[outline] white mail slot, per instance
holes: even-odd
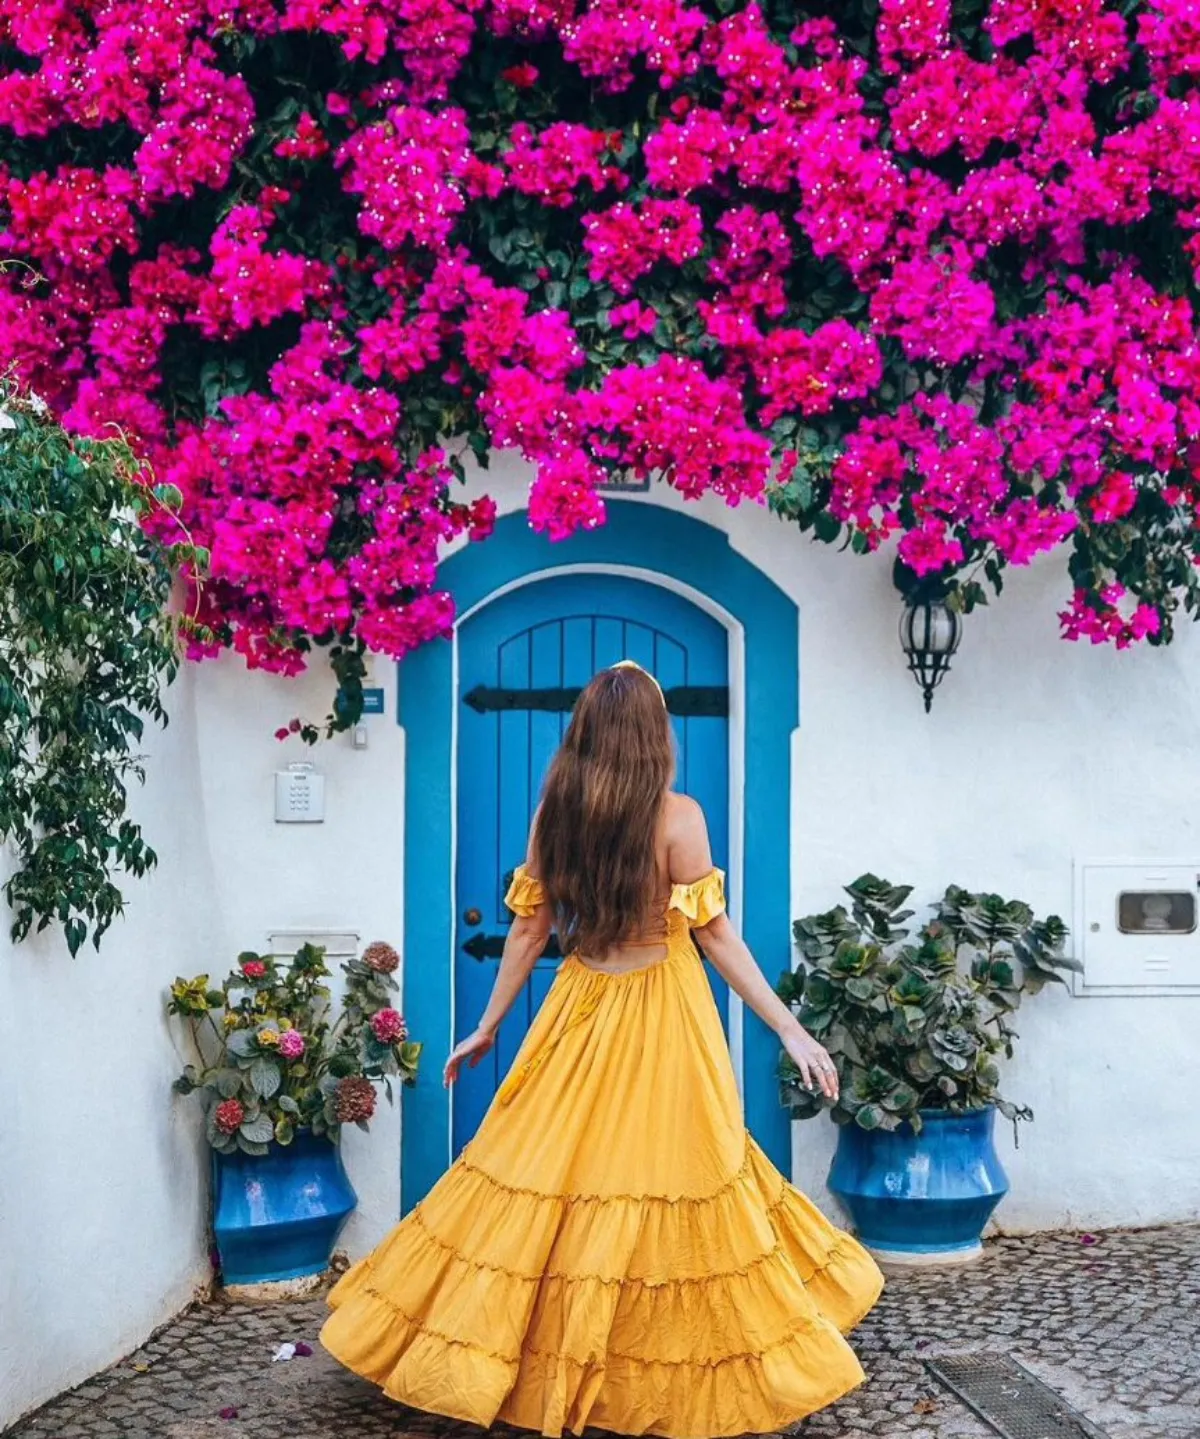
[[[1079,995],[1164,994],[1200,993],[1200,861],[1187,862],[1079,862],[1076,867],[1075,953],[1084,965],[1084,973],[1075,977],[1074,990]]]

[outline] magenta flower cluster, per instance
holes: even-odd
[[[0,274],[0,345],[72,426],[93,434],[116,422],[139,442],[159,480],[178,487],[190,535],[212,553],[212,573],[197,593],[194,653],[234,647],[252,664],[296,672],[316,640],[402,654],[452,625],[453,600],[436,586],[444,546],[491,530],[494,504],[454,499],[466,452],[514,448],[532,464],[529,522],[555,539],[604,522],[603,484],[616,472],[659,477],[686,495],[771,503],[825,540],[849,537],[859,551],[895,544],[905,584],[941,583],[972,605],[1005,568],[1067,546],[1073,577],[1063,634],[1120,645],[1169,638],[1173,612],[1200,599],[1200,355],[1195,322],[1200,239],[1200,0],[851,1],[796,24],[797,6],[606,0],[11,0],[0,15],[0,256],[25,261]]]

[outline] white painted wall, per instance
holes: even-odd
[[[240,949],[263,947],[272,928],[346,929],[399,944],[403,917],[403,735],[395,722],[394,666],[377,664],[387,713],[368,718],[369,748],[356,752],[345,735],[311,753],[273,734],[297,712],[320,719],[332,692],[323,669],[297,682],[247,672],[233,659],[190,668],[171,696],[173,725],[151,741],[150,783],[135,802],[162,862],[149,881],[131,886],[129,916],[101,949],[71,962],[54,941],[0,947],[0,1154],[0,1424],[133,1347],[204,1281],[205,1158],[194,1104],[168,1095],[179,1062],[162,1016],[162,992],[176,974],[224,973]],[[1188,861],[1200,856],[1195,810],[1200,786],[1200,637],[1187,629],[1169,650],[1120,653],[1061,643],[1055,619],[1067,582],[1057,561],[1012,576],[999,603],[969,619],[961,651],[928,716],[900,656],[888,563],[830,552],[758,508],[704,501],[688,511],[714,525],[797,601],[801,611],[801,725],[794,748],[792,911],[798,915],[836,903],[841,885],[867,869],[909,884],[928,902],[949,882],[1010,893],[1071,920],[1073,860],[1114,855]],[[999,1140],[1014,1190],[998,1216],[1005,1230],[1145,1224],[1200,1217],[1200,1128],[1193,1103],[1200,1079],[1200,999],[1077,999],[1051,992],[1027,1004],[1007,1090],[1038,1113],[1016,1152],[1004,1127]],[[396,1219],[399,1199],[399,1119],[383,1107],[370,1135],[347,1134],[347,1162],[361,1201],[344,1239],[353,1256],[366,1251]],[[272,774],[290,759],[308,757],[326,773],[327,819],[322,825],[275,825]],[[833,1133],[824,1120],[796,1127],[796,1179],[822,1203]],[[482,478],[505,511],[522,505],[528,474],[504,457]],[[660,486],[646,503],[685,504]],[[424,1059],[434,1083],[443,1056]]]
[[[363,944],[382,938],[401,948],[403,911],[403,734],[396,722],[395,665],[377,662],[372,683],[385,689],[385,714],[365,717],[369,748],[356,751],[348,734],[310,749],[294,738],[281,743],[273,735],[295,715],[319,721],[328,713],[333,694],[332,679],[322,663],[294,681],[246,670],[238,659],[227,657],[200,665],[197,693],[200,782],[214,877],[213,901],[220,918],[221,949],[208,961],[214,974],[227,972],[240,950],[263,950],[273,929],[357,930]],[[399,1211],[400,1109],[390,1110],[382,1099],[368,1135],[349,1127],[344,1137],[346,1163],[360,1201],[339,1243],[355,1254],[371,1249],[395,1221]],[[274,772],[297,760],[311,760],[325,776],[326,819],[320,824],[277,824],[274,819]],[[430,1066],[440,1068],[441,1058],[428,1056]]]
[[[265,947],[272,928],[358,929],[363,939],[401,940],[402,735],[395,722],[394,667],[380,667],[389,715],[368,720],[369,748],[355,752],[347,736],[320,748],[317,758],[327,783],[327,821],[319,826],[274,824],[273,773],[292,759],[312,757],[295,739],[281,745],[273,731],[298,712],[321,719],[332,697],[328,675],[320,670],[294,683],[245,671],[239,661],[224,660],[187,668],[170,695],[171,725],[148,738],[148,784],[134,796],[134,809],[161,861],[149,879],[125,884],[129,913],[95,951],[87,949],[74,962],[49,935],[14,948],[0,930],[0,1154],[0,1429],[42,1401],[132,1350],[207,1283],[208,1154],[199,1126],[200,1103],[170,1093],[184,1058],[164,1017],[165,991],[176,975],[225,974],[241,949]],[[361,1199],[343,1240],[356,1254],[370,1248],[395,1220],[399,1205],[399,1113],[382,1104],[369,1136],[352,1129],[345,1136],[347,1163]]]
[[[0,1430],[33,1406],[123,1355],[182,1307],[210,1275],[204,1233],[207,1175],[197,1115],[169,1092],[180,1065],[163,1020],[163,991],[176,974],[204,968],[218,930],[198,768],[194,705],[195,675],[188,673],[174,690],[172,725],[148,738],[150,785],[134,795],[134,808],[161,860],[152,877],[128,888],[128,914],[107,936],[98,955],[90,946],[74,961],[49,934],[15,948],[9,943],[7,918],[0,930],[0,1152]]]

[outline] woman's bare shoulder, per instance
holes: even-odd
[[[674,836],[682,836],[699,828],[706,828],[703,811],[699,803],[689,796],[673,791],[668,791],[663,810],[663,825],[668,834]]]
[[[712,860],[706,824],[702,808],[695,800],[686,795],[670,792],[664,805],[663,826],[668,875],[673,883],[691,883],[712,868]]]

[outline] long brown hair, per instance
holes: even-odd
[[[617,667],[599,672],[580,693],[563,741],[550,766],[544,786],[534,839],[535,864],[556,913],[561,950],[600,957],[613,945],[639,932],[650,921],[657,898],[656,832],[663,799],[676,773],[673,734],[660,688],[647,673],[635,667]]]

